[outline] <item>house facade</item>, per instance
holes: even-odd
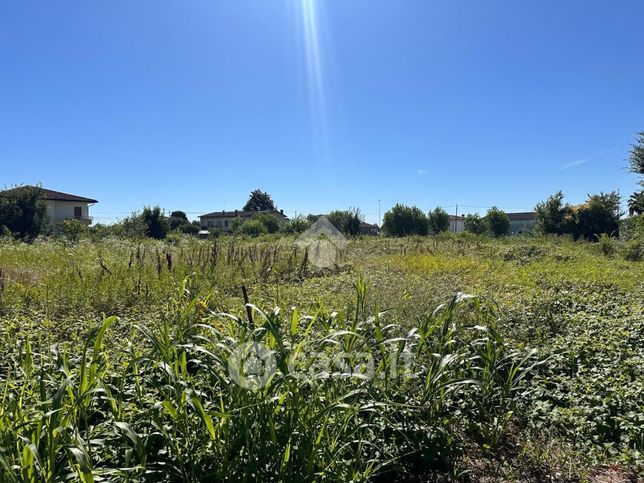
[[[98,202],[97,200],[81,196],[61,192],[43,188],[39,188],[43,194],[42,198],[46,206],[46,213],[49,223],[55,225],[60,225],[66,220],[77,220],[87,225],[92,224],[92,218],[89,212],[92,205]],[[8,191],[19,190],[22,188],[18,187]]]
[[[232,229],[234,220],[239,220],[242,222],[249,220],[256,216],[263,214],[268,214],[275,217],[279,224],[285,223],[288,219],[282,210],[278,211],[253,211],[235,210],[233,211],[218,211],[199,216],[200,222],[202,229],[218,229],[224,232],[230,232]]]

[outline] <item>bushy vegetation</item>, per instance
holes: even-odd
[[[510,230],[510,219],[506,213],[496,207],[491,207],[488,211],[485,217],[485,222],[489,233],[496,237],[508,235]]]
[[[351,209],[349,210],[335,210],[330,212],[327,218],[340,232],[347,236],[356,236],[360,234],[361,228],[361,224],[363,221],[363,217],[359,209]]]
[[[428,214],[428,222],[429,228],[432,234],[438,234],[443,233],[448,231],[449,227],[449,216],[447,212],[441,207],[437,207]]]
[[[621,213],[620,208],[620,196],[615,192],[590,195],[584,204],[574,206],[563,203],[564,194],[559,192],[538,204],[535,209],[537,218],[536,223],[537,229],[544,234],[570,235],[576,238],[583,238],[587,240],[597,239],[602,233],[611,236],[617,236],[619,232],[619,226]]]
[[[5,227],[4,230],[11,233],[14,236],[26,239],[33,239],[43,232],[47,224],[45,203],[42,199],[43,192],[41,188],[30,186],[21,186],[0,192],[0,227]]]
[[[609,466],[634,479],[642,469],[644,422],[644,348],[640,336],[644,327],[644,265],[613,255],[607,258],[596,245],[564,239],[486,238],[461,236],[443,238],[367,239],[351,241],[343,263],[332,269],[318,269],[307,262],[307,254],[287,238],[246,242],[232,237],[203,241],[183,236],[175,241],[81,240],[75,243],[38,240],[28,245],[5,237],[0,243],[0,373],[4,382],[0,410],[0,481],[57,481],[62,480],[157,481],[280,480],[371,481],[456,479],[534,481],[582,481]],[[274,370],[256,386],[239,385],[240,347],[250,347],[248,373],[266,353],[251,351],[261,345],[273,356]],[[244,292],[254,305],[245,308]]]
[[[386,235],[393,236],[427,235],[429,231],[429,224],[426,214],[419,208],[414,206],[410,207],[400,204],[396,204],[393,208],[387,211],[384,216],[382,229]]]

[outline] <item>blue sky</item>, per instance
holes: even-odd
[[[627,196],[637,188],[636,178],[625,170],[629,147],[644,126],[644,1],[576,0],[503,1],[493,0],[143,0],[47,1],[9,0],[0,4],[0,185],[41,182],[45,187],[98,198],[93,214],[98,222],[110,222],[148,204],[187,211],[194,217],[201,212],[241,207],[253,188],[265,189],[287,213],[317,213],[358,206],[370,221],[377,221],[379,198],[383,212],[398,201],[429,209],[438,205],[471,213],[495,204],[509,211],[527,209],[560,188],[571,202],[582,202],[587,193],[618,189]]]

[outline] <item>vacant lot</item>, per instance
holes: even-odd
[[[0,481],[59,481],[67,478],[88,481],[198,481],[237,480],[336,481],[445,479],[545,481],[628,480],[642,474],[644,445],[644,263],[603,256],[595,245],[564,240],[449,238],[352,240],[338,265],[328,270],[312,266],[306,253],[285,237],[253,242],[229,238],[207,241],[185,239],[168,242],[109,240],[73,244],[0,242]],[[254,374],[245,357],[265,370],[245,380],[240,374]],[[254,307],[245,308],[242,285]]]

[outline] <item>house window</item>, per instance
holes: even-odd
[[[229,222],[230,221],[226,220],[225,219],[224,224],[227,228],[229,224]]]
[[[81,219],[82,217],[82,207],[74,207],[74,218],[77,219]]]

